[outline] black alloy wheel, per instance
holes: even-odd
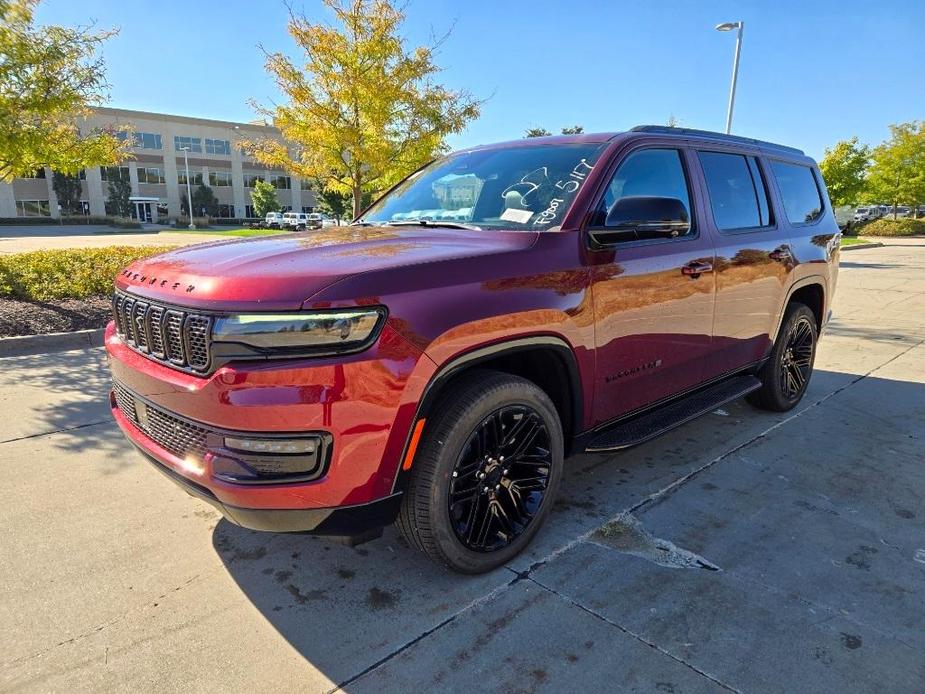
[[[498,409],[485,418],[470,435],[456,461],[448,491],[448,509],[454,532],[464,546],[476,552],[492,552],[508,545],[523,533],[534,519],[546,496],[552,459],[550,451],[550,437],[542,418],[534,409],[525,405],[514,405]]]
[[[814,328],[810,318],[801,315],[794,323],[789,330],[779,364],[779,375],[781,391],[788,400],[800,399],[806,387],[811,372],[814,354],[815,338]]]
[[[767,410],[782,412],[790,410],[800,402],[806,391],[813,369],[817,336],[817,318],[810,308],[800,302],[791,302],[787,307],[777,338],[766,363],[757,375],[762,383],[760,388],[747,396],[748,401],[755,406]]]

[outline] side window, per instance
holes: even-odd
[[[772,168],[779,187],[786,215],[792,224],[800,224],[812,222],[821,216],[823,209],[822,200],[814,174],[810,167],[776,161],[772,161]]]
[[[692,219],[688,183],[679,151],[674,149],[645,149],[633,153],[622,162],[610,181],[600,204],[592,216],[591,225],[597,227],[604,227],[608,212],[619,199],[630,197],[660,197],[675,198],[681,202],[687,213],[687,218]],[[693,230],[692,226],[684,236],[692,235]]]
[[[766,190],[760,170],[754,157],[735,154],[711,152],[698,152],[699,157],[706,181],[715,224],[719,230],[745,229],[765,227],[770,224],[768,203]]]

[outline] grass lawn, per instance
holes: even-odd
[[[270,235],[285,233],[290,233],[286,230],[264,229],[254,229],[240,227],[236,228],[211,228],[195,230],[183,229],[169,230],[182,233],[199,234],[206,234],[227,236],[246,237]]]
[[[842,236],[840,246],[846,246],[862,244],[870,243],[872,242],[870,239],[858,237],[850,237]]]

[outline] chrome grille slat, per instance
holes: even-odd
[[[122,337],[126,345],[156,361],[175,368],[196,373],[207,373],[210,365],[212,317],[208,315],[180,309],[135,297],[125,292],[117,291],[113,299],[113,309],[117,333]]]
[[[146,416],[142,422],[138,416],[135,404],[135,396],[117,381],[114,385],[117,404],[121,412],[135,426],[160,446],[180,458],[193,456],[201,460],[207,449],[207,440],[208,430],[183,419],[173,416],[164,410],[149,403],[145,404]]]

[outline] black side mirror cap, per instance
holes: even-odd
[[[674,238],[690,232],[691,225],[688,212],[683,202],[676,198],[652,196],[628,196],[618,199],[608,211],[603,227],[590,230],[591,239],[600,245],[608,245],[624,241],[658,238]]]

